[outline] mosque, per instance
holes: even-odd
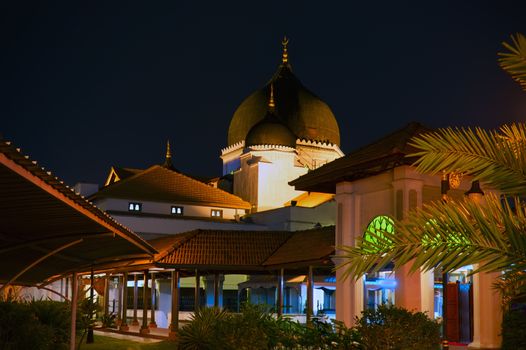
[[[336,118],[327,104],[304,86],[293,72],[285,38],[281,61],[275,73],[267,83],[244,99],[233,114],[228,131],[227,144],[220,153],[223,165],[221,178],[198,179],[173,168],[169,143],[164,163],[142,169],[112,166],[103,188],[79,183],[75,189],[125,227],[136,233],[160,252],[151,268],[144,273],[144,284],[128,279],[128,272],[107,275],[109,291],[104,291],[106,310],[124,309],[124,314],[137,319],[137,289],[143,288],[143,315],[146,319],[146,285],[151,295],[151,321],[167,328],[173,307],[174,273],[164,269],[179,269],[194,273],[180,276],[181,310],[191,310],[199,305],[222,305],[234,310],[241,299],[278,305],[277,313],[303,314],[324,313],[351,325],[363,309],[387,302],[428,313],[430,317],[445,317],[448,325],[446,331],[448,339],[471,343],[473,348],[493,348],[498,346],[500,325],[499,301],[491,287],[494,277],[487,274],[468,277],[470,267],[452,274],[444,280],[442,275],[433,271],[408,274],[408,269],[382,271],[374,276],[365,276],[357,282],[342,278],[342,270],[332,270],[339,261],[333,258],[336,246],[354,245],[369,227],[392,228],[392,218],[401,219],[409,211],[444,195],[444,179],[438,176],[417,173],[412,166],[410,138],[430,130],[416,122],[346,155],[340,150],[340,132]],[[458,197],[474,194],[469,179],[448,182],[449,196]],[[444,287],[448,291],[447,307],[442,308]],[[135,309],[126,311],[132,294]],[[123,266],[114,267],[114,271],[125,271]],[[135,270],[143,272],[145,264]]]

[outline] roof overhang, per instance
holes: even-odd
[[[118,223],[107,214],[97,208],[27,157],[23,155],[7,141],[0,139],[0,263],[0,283],[9,282],[31,284],[39,283],[64,273],[89,269],[92,266],[114,262],[124,259],[147,258],[156,253],[155,249],[138,236]]]

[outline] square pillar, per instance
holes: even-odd
[[[307,325],[311,325],[312,323],[313,311],[313,289],[314,285],[313,276],[313,267],[309,265],[308,270],[307,278],[307,282],[306,313],[306,319]]]
[[[137,317],[138,299],[138,281],[137,274],[134,274],[134,279],[133,298],[133,319],[131,325],[134,326],[138,326],[139,322]]]
[[[502,312],[502,301],[498,291],[494,289],[492,285],[501,274],[497,272],[490,273],[482,272],[473,275],[473,342],[469,344],[469,349],[500,349],[502,340],[500,334],[503,315]]]
[[[194,311],[197,311],[200,307],[200,275],[198,270],[196,268],[195,273],[195,281],[194,300]]]
[[[363,236],[361,218],[361,196],[356,193],[353,182],[342,182],[337,184],[336,189],[337,215],[335,244],[336,242],[336,247],[344,245],[349,246],[356,246],[357,238]],[[336,270],[336,319],[345,323],[348,328],[355,324],[355,317],[359,317],[364,308],[364,288],[363,277],[356,280],[343,277],[345,268]],[[336,266],[343,262],[342,259],[333,259]],[[342,254],[342,250],[337,250],[336,255]]]
[[[155,275],[152,271],[151,276],[151,313],[149,327],[152,328],[157,328],[157,325],[155,319],[155,306],[156,298],[155,279]]]
[[[120,327],[118,328],[122,331],[128,331],[129,329],[128,325],[127,324],[127,287],[128,273],[124,271],[123,277],[122,298],[122,318],[121,316],[122,321]]]
[[[278,317],[282,316],[283,312],[283,301],[284,281],[284,270],[282,267],[279,271],[278,275],[277,292],[277,302],[276,306],[277,312]]]
[[[169,329],[170,329],[169,336],[170,339],[176,339],[179,327],[179,310],[180,288],[180,273],[178,269],[172,272],[171,280],[172,284],[171,293],[171,321]]]
[[[148,271],[144,271],[143,276],[143,306],[142,325],[140,331],[141,334],[146,334],[150,333],[150,332],[147,321],[147,315],[148,311],[147,304],[147,295],[148,275]]]

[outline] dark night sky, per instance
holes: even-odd
[[[330,5],[326,2],[286,1],[232,2],[228,1],[112,2],[73,1],[35,5],[16,1],[0,3],[0,95],[0,132],[34,159],[71,185],[80,180],[102,183],[111,165],[143,167],[162,162],[166,139],[171,139],[175,153],[174,163],[179,170],[196,175],[220,175],[220,149],[226,145],[227,129],[234,110],[243,99],[269,79],[280,62],[281,40],[284,34],[290,37],[289,53],[294,72],[306,86],[329,104],[339,121],[343,152],[348,152],[400,127],[413,120],[435,127],[452,125],[494,127],[506,122],[524,120],[526,116],[526,94],[497,66],[497,53],[511,33],[526,32],[526,5],[518,1],[434,1],[383,1],[342,2]]]

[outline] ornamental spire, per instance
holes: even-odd
[[[275,108],[274,93],[273,83],[271,83],[270,86],[270,95],[268,105],[269,111],[274,112]]]
[[[170,146],[170,142],[171,141],[167,140],[167,144],[165,160],[163,167],[171,169],[173,168],[172,161],[172,155]]]
[[[288,52],[287,48],[289,41],[289,40],[285,35],[282,41],[283,50],[282,57],[282,64],[287,65],[288,63]]]

